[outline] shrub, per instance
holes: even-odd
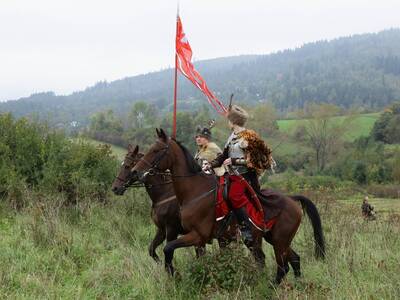
[[[96,147],[82,141],[76,143],[66,138],[63,134],[50,129],[44,124],[24,119],[14,120],[10,114],[0,114],[0,196],[7,198],[13,207],[19,207],[24,205],[23,192],[26,188],[41,190],[45,192],[62,192],[66,194],[70,202],[75,202],[78,197],[82,198],[87,196],[103,200],[115,175],[116,160],[112,157],[110,147],[106,145]]]
[[[184,275],[197,290],[200,289],[207,291],[224,290],[230,290],[238,287],[242,285],[250,285],[256,281],[257,275],[256,263],[253,258],[249,256],[248,251],[240,244],[232,244],[225,249],[211,253],[208,253],[199,259],[193,261],[188,267],[187,274]]]
[[[55,192],[64,192],[70,202],[74,202],[79,198],[90,197],[105,201],[105,196],[114,177],[116,164],[111,155],[111,148],[107,145],[100,145],[96,147],[83,141],[74,143],[67,141],[61,149],[55,149],[51,152],[48,160],[45,166],[42,186],[46,191]]]
[[[356,182],[360,184],[364,184],[367,183],[367,167],[365,163],[360,161],[356,163],[353,169],[353,173],[352,176]]]
[[[384,142],[389,144],[400,143],[400,102],[396,102],[389,108],[385,111],[375,123],[373,128],[371,132],[371,135],[375,140]]]

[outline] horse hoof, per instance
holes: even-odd
[[[151,256],[156,263],[160,263],[161,261],[158,256]]]
[[[179,281],[183,278],[182,277],[179,271],[175,271],[174,274],[174,276],[173,276],[175,280]]]
[[[165,268],[167,272],[170,276],[174,276],[174,271],[175,273],[173,266],[171,265],[166,265]]]

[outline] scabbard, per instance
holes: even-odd
[[[241,174],[236,175],[239,176],[241,181],[245,184],[246,187],[250,194],[250,200],[258,211],[263,211],[263,208],[257,195],[253,188]]]

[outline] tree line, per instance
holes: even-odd
[[[232,92],[241,102],[252,106],[261,103],[271,103],[281,115],[294,111],[305,106],[309,103],[328,103],[344,108],[356,107],[365,111],[378,111],[396,100],[400,99],[400,29],[391,29],[375,34],[364,34],[327,41],[321,41],[307,44],[295,50],[287,50],[268,55],[254,55],[222,58],[196,62],[196,67],[219,98],[226,101]],[[160,71],[110,82],[103,81],[82,91],[66,96],[57,96],[51,92],[36,94],[29,97],[0,104],[0,111],[8,111],[19,117],[33,112],[43,119],[47,119],[61,127],[69,128],[73,120],[84,126],[89,123],[88,115],[110,109],[118,116],[131,108],[132,103],[142,101],[150,103],[166,114],[172,110],[172,86],[173,70],[169,69]],[[200,109],[205,100],[203,95],[186,80],[180,76],[179,81],[179,111],[186,111]]]
[[[335,105],[311,103],[296,114],[300,121],[293,132],[287,133],[280,130],[277,121],[277,113],[274,106],[262,104],[246,107],[250,115],[247,127],[256,131],[273,149],[273,155],[278,164],[276,172],[285,172],[290,170],[309,175],[324,175],[337,177],[341,180],[349,180],[360,184],[377,183],[400,182],[400,147],[389,149],[384,144],[395,144],[400,142],[397,134],[400,130],[400,123],[398,119],[400,115],[399,103],[395,103],[382,113],[368,136],[362,136],[354,141],[348,141],[345,136],[354,129],[354,123],[358,116],[351,110],[344,110]],[[126,147],[129,143],[141,146],[142,152],[155,141],[154,128],[160,127],[171,133],[172,114],[164,114],[153,105],[143,102],[139,102],[134,104],[129,112],[119,118],[110,110],[94,114],[89,125],[83,134],[91,138]],[[216,125],[213,130],[213,140],[222,147],[230,133],[225,118],[217,116],[210,111],[206,105],[200,109],[189,112],[179,112],[177,120],[177,136],[194,154],[196,149],[194,138],[197,126],[206,126],[210,119],[216,118]],[[288,154],[278,148],[282,142],[294,148]]]

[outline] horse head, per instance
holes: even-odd
[[[173,153],[172,149],[173,143],[170,142],[172,141],[166,134],[163,129],[156,129],[157,134],[158,138],[155,143],[152,144],[149,149],[144,155],[136,164],[132,170],[132,175],[142,181],[149,175],[152,175],[165,172],[167,170],[171,169],[173,165]]]
[[[117,195],[123,195],[127,188],[135,179],[132,175],[131,170],[136,164],[143,156],[143,154],[139,152],[139,146],[133,147],[130,143],[128,146],[128,152],[125,157],[121,165],[119,172],[112,185],[112,191]]]

